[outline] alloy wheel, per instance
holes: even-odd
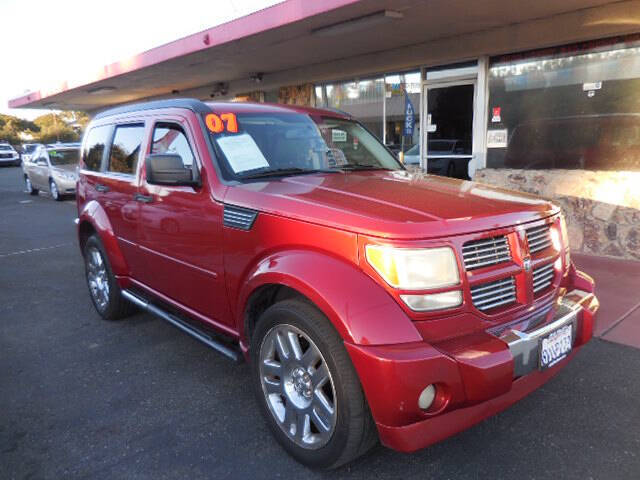
[[[327,364],[317,345],[301,330],[291,325],[280,324],[272,327],[263,338],[259,353],[259,371],[262,389],[268,408],[281,429],[292,442],[306,449],[319,449],[328,443],[336,427],[337,409],[335,387]]]
[[[109,288],[108,275],[105,262],[100,251],[94,247],[89,247],[87,254],[87,280],[92,297],[99,310],[103,311],[107,308],[109,300]]]

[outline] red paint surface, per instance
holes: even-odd
[[[506,344],[485,329],[523,318],[551,305],[572,288],[593,291],[592,279],[564,265],[553,279],[553,287],[535,297],[531,292],[531,272],[524,271],[523,262],[529,254],[521,228],[559,221],[557,208],[545,200],[522,194],[439,177],[414,178],[402,172],[352,172],[345,174],[316,174],[244,183],[223,183],[216,173],[205,130],[194,112],[178,109],[166,109],[101,118],[94,123],[145,121],[147,134],[141,150],[149,154],[153,121],[181,123],[189,138],[201,169],[202,188],[148,186],[141,160],[136,175],[126,178],[81,170],[77,198],[80,222],[93,225],[103,241],[111,263],[122,285],[135,285],[214,328],[239,339],[246,351],[245,313],[249,298],[263,287],[275,284],[293,288],[313,302],[326,316],[344,340],[360,379],[384,443],[396,449],[412,450],[446,437],[505,407],[545,381],[559,366],[543,374],[532,374],[513,383],[513,359]],[[447,246],[455,250],[461,272],[462,306],[446,311],[419,313],[410,311],[398,297],[402,292],[387,285],[367,263],[363,252],[367,242],[413,248]],[[464,272],[460,252],[465,241],[506,234],[514,257],[512,262]],[[472,306],[469,287],[508,275],[516,275],[518,302],[486,314]],[[250,232],[222,226],[222,210],[225,203],[260,211]],[[437,411],[421,411],[416,403],[421,390],[435,382],[441,394]],[[287,108],[261,105],[211,105],[212,111],[283,111]],[[592,313],[579,314],[576,347],[591,338]],[[555,262],[560,256],[552,247],[531,255],[533,267]],[[152,196],[152,203],[131,202],[136,193]],[[110,192],[101,195],[94,187],[109,182]],[[294,107],[315,117],[330,113]],[[597,308],[596,300],[585,307]]]

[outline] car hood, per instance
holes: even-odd
[[[415,174],[404,171],[362,171],[356,172],[304,175],[244,184],[229,188],[224,202],[262,211],[378,237],[404,239],[434,238],[476,232],[521,224],[544,218],[559,212],[559,208],[547,200],[535,196],[476,183],[431,175]]]
[[[65,165],[60,165],[52,166],[52,168],[55,172],[55,170],[64,172],[69,173],[76,173],[78,165],[74,164],[63,164]]]

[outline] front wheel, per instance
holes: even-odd
[[[273,305],[262,314],[252,337],[252,374],[255,393],[262,412],[279,443],[298,461],[313,468],[335,468],[352,460],[369,450],[377,440],[376,430],[360,383],[342,340],[324,315],[312,305],[300,300],[286,300]]]
[[[59,191],[56,183],[54,180],[50,180],[50,192],[53,199],[57,201],[61,201],[62,200],[62,196]]]
[[[113,273],[109,264],[107,256],[103,246],[100,240],[96,235],[92,235],[87,241],[84,248],[85,270],[87,283],[91,299],[97,312],[106,320],[116,320],[130,315],[134,310],[134,306],[121,295],[121,290]]]

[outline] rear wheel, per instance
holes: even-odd
[[[27,192],[31,195],[37,195],[39,190],[34,188],[31,181],[28,176],[25,176],[25,187]]]
[[[286,300],[271,306],[260,318],[252,338],[252,373],[254,388],[261,410],[277,440],[292,456],[305,465],[316,468],[335,468],[354,459],[369,450],[377,440],[376,430],[360,383],[342,340],[324,315],[309,303],[299,300]]]
[[[92,235],[87,241],[84,248],[85,268],[87,282],[91,299],[98,313],[106,320],[116,320],[130,315],[134,310],[134,306],[122,297],[120,288],[109,264],[107,256],[103,246],[100,240],[96,235]]]

